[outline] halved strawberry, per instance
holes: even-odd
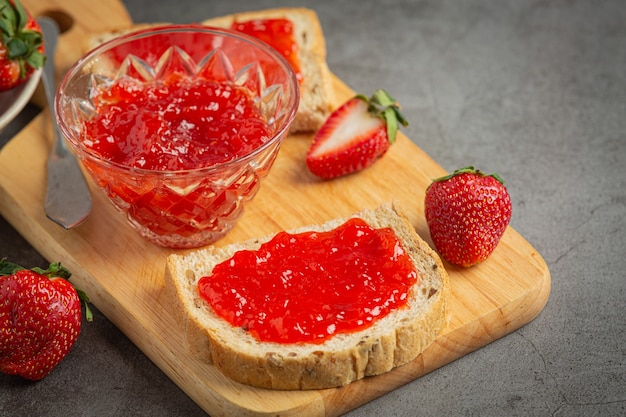
[[[334,178],[361,170],[371,165],[386,153],[391,144],[394,143],[399,124],[407,127],[408,123],[400,111],[400,106],[385,90],[379,89],[369,98],[363,95],[357,95],[346,102],[332,113],[316,134],[306,156],[306,163],[310,171],[315,175],[324,179]]]

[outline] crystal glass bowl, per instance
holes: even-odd
[[[124,35],[95,48],[73,66],[59,85],[55,102],[56,113],[60,129],[87,171],[117,209],[125,213],[130,223],[142,236],[159,245],[172,248],[191,248],[213,243],[228,233],[241,215],[245,203],[251,200],[259,189],[261,181],[268,173],[293,120],[299,103],[299,88],[294,70],[278,53],[261,41],[233,31],[194,25],[178,25],[149,29]],[[241,111],[238,104],[226,104],[213,98],[227,88],[245,92],[256,116],[253,123],[262,123],[266,133],[263,140],[252,148],[231,155],[222,160],[178,163],[189,154],[222,153],[221,146],[237,147],[235,138],[244,128],[238,123],[250,117]],[[169,84],[173,78],[213,83],[212,89],[194,89],[195,101],[168,101],[173,94],[167,91],[157,100],[151,95]],[[178,156],[166,163],[143,165],[142,155],[130,162],[118,158],[133,155],[137,148],[154,149],[154,143],[161,147],[166,155],[174,153]],[[148,95],[127,103],[116,119],[95,124],[94,120],[115,113],[120,94],[116,87],[123,84],[133,86],[125,90],[127,94],[151,86]],[[177,125],[165,128],[160,125],[167,114],[188,115],[177,119]],[[121,142],[125,145],[117,145],[117,157],[95,145]],[[217,129],[215,111],[224,113],[229,125]],[[108,124],[116,125],[107,134],[100,131]],[[156,150],[149,158],[161,160]],[[192,130],[200,139],[189,137]],[[102,104],[113,97],[107,108]]]

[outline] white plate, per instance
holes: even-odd
[[[42,69],[38,69],[37,71],[33,72],[28,80],[19,86],[9,90],[0,93],[0,131],[14,119],[26,105],[34,93],[42,74]]]

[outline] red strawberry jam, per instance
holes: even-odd
[[[271,139],[271,130],[247,89],[225,81],[217,81],[174,72],[160,81],[141,82],[125,77],[118,78],[111,86],[101,88],[93,99],[97,114],[85,123],[81,140],[93,153],[122,166],[145,170],[138,174],[131,170],[112,170],[88,158],[83,162],[116,206],[127,213],[132,223],[138,227],[143,235],[156,242],[169,247],[188,247],[216,240],[228,231],[241,211],[241,201],[252,197],[257,191],[264,166],[254,169],[245,164],[209,174],[205,171],[180,175],[166,175],[165,171],[193,170],[210,167],[248,155]]]
[[[230,83],[174,74],[161,81],[144,83],[122,78],[105,90],[101,90],[95,100],[97,116],[86,122],[84,129],[89,148],[103,158],[124,166],[149,170],[167,171],[197,169],[229,161],[248,154],[270,139],[269,129],[259,110],[254,106],[248,90]]]
[[[374,229],[361,219],[353,218],[332,231],[291,234],[282,232],[256,250],[242,250],[226,261],[215,266],[211,276],[200,278],[198,285],[199,294],[212,306],[216,313],[234,326],[242,327],[260,341],[284,343],[322,343],[335,334],[354,332],[367,328],[396,309],[406,306],[411,286],[417,282],[418,276],[408,255],[391,228]]]
[[[247,34],[263,41],[272,47],[282,55],[290,64],[296,75],[299,82],[302,82],[301,64],[298,57],[298,46],[295,40],[293,23],[289,20],[284,18],[278,18],[276,19],[257,19],[239,22],[235,21],[231,26],[231,29]]]

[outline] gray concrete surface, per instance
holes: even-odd
[[[551,271],[552,291],[547,306],[537,318],[522,329],[347,414],[355,416],[626,416],[626,4],[622,1],[569,0],[449,1],[372,0],[352,1],[290,1],[125,0],[134,21],[168,21],[185,23],[216,15],[257,8],[302,4],[317,10],[327,38],[329,68],[357,91],[368,93],[381,86],[397,96],[412,124],[404,132],[448,171],[469,164],[502,174],[515,204],[512,225],[543,255]],[[98,311],[95,322],[86,327],[73,351],[52,375],[35,384],[0,376],[0,416],[200,416],[205,414]],[[25,264],[44,264],[44,260],[0,217],[0,255]]]

